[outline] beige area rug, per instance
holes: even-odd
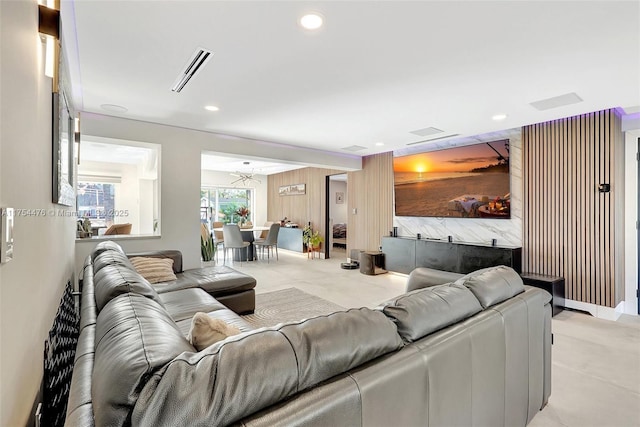
[[[345,310],[345,308],[331,302],[307,293],[296,288],[289,288],[281,290],[256,295],[256,308],[253,314],[243,316],[241,317],[256,328],[273,326],[279,323],[300,320],[307,318],[328,314],[337,311]]]

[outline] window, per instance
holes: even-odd
[[[212,223],[218,221],[225,223],[236,223],[241,218],[236,213],[239,208],[244,207],[248,208],[250,212],[246,220],[252,221],[253,215],[253,203],[254,189],[219,188],[201,188],[201,221],[211,226]]]
[[[115,203],[116,183],[78,181],[77,190],[77,201],[78,217],[83,218],[89,218],[94,226],[106,227],[106,223],[114,223]]]

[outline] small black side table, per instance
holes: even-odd
[[[552,295],[552,316],[554,316],[563,310],[565,303],[565,281],[563,277],[554,276],[531,273],[520,274],[525,285],[537,287],[545,290]]]

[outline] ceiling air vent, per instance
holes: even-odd
[[[342,150],[353,152],[362,150],[366,149],[366,147],[355,145],[351,145],[353,146],[343,147]]]
[[[562,95],[530,103],[530,105],[537,109],[541,111],[559,107],[577,103],[584,101],[575,93],[569,93]]]
[[[177,78],[171,90],[175,92],[180,92],[189,81],[193,77],[200,71],[209,60],[213,54],[209,49],[198,48],[192,56],[184,69]]]
[[[415,142],[408,143],[405,145],[411,146],[409,145],[414,145],[423,143],[430,142],[443,139],[459,136],[459,134],[449,134],[451,135],[447,135],[430,139],[426,140],[423,140]]]
[[[433,127],[427,127],[427,128],[411,131],[410,133],[420,136],[424,137],[440,133],[444,132],[443,131],[443,130]]]

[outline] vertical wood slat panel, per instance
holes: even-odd
[[[615,260],[616,234],[620,226],[615,210],[616,161],[621,145],[620,119],[614,109],[523,127],[523,174],[525,199],[523,216],[523,265],[526,271],[544,274],[559,275],[565,277],[566,297],[573,300],[613,307],[622,299],[621,291],[616,289],[616,267]],[[602,183],[610,183],[611,193],[600,193],[597,186]],[[622,186],[622,178],[616,181]]]
[[[388,234],[393,225],[393,154],[389,152],[363,158],[363,167],[361,171],[347,173],[347,207],[348,211],[347,232],[347,249],[377,250],[381,243],[381,237]],[[286,216],[292,221],[304,226],[310,221],[314,229],[319,231],[325,238],[325,242],[330,241],[324,236],[325,224],[325,179],[327,175],[344,173],[344,171],[316,168],[305,168],[268,176],[268,218],[272,221],[280,220]],[[301,196],[279,196],[278,190],[281,185],[306,183],[306,194]],[[353,209],[357,209],[357,214],[353,214]]]
[[[348,192],[351,196],[348,203],[349,215],[347,229],[355,232],[347,231],[347,245],[348,249],[354,248],[364,250],[377,250],[381,243],[381,237],[387,235],[393,224],[393,152],[363,157],[363,170],[348,173]],[[356,214],[352,214],[354,209],[358,210]]]

